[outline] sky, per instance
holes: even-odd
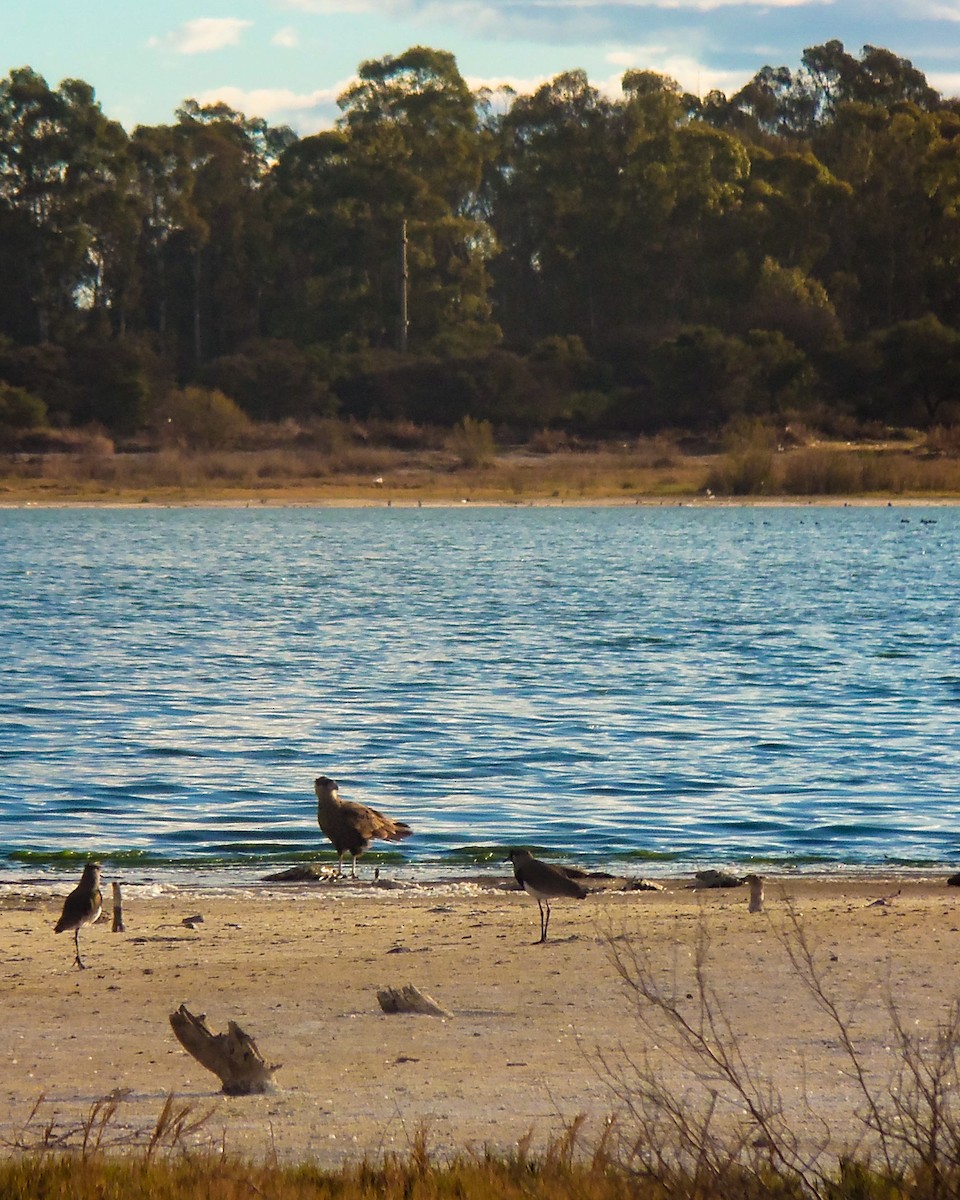
[[[716,88],[730,95],[765,65],[798,68],[804,49],[836,38],[855,56],[867,45],[882,47],[910,60],[944,96],[960,96],[960,0],[449,0],[85,0],[0,0],[0,76],[27,65],[56,87],[64,78],[79,78],[93,87],[105,113],[131,131],[135,126],[171,123],[185,98],[205,103],[223,101],[245,115],[292,127],[301,136],[332,126],[338,115],[336,99],[350,83],[359,65],[420,45],[451,52],[471,88],[509,86],[524,94],[566,70],[583,69],[594,86],[617,96],[622,73],[636,67],[673,77],[685,89],[701,96]]]

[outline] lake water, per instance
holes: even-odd
[[[612,866],[652,876],[708,866],[817,869],[897,867],[937,870],[960,866],[960,625],[960,509],[949,507],[720,507],[667,505],[605,508],[13,508],[0,511],[0,880],[72,873],[93,854],[126,879],[248,877],[332,855],[316,824],[312,780],[321,773],[337,778],[343,797],[372,804],[414,826],[416,836],[367,860],[406,878],[509,871],[501,861],[510,845],[537,847],[590,867]]]

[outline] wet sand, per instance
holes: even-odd
[[[750,1069],[780,1092],[792,1125],[818,1145],[827,1122],[837,1148],[861,1138],[860,1101],[836,1033],[789,962],[784,946],[794,913],[813,952],[816,970],[844,1015],[880,1097],[899,1064],[891,1032],[890,1001],[910,1032],[932,1032],[960,990],[960,892],[939,879],[767,877],[764,913],[748,914],[746,888],[694,891],[682,880],[665,880],[662,892],[606,893],[554,904],[548,943],[538,946],[539,918],[535,901],[497,881],[382,887],[368,881],[182,890],[124,887],[124,933],[111,933],[109,873],[105,876],[105,919],[79,934],[87,970],[73,967],[73,935],[52,933],[69,882],[55,890],[0,884],[0,989],[4,1034],[0,1048],[0,1144],[34,1145],[49,1125],[60,1135],[78,1126],[101,1096],[120,1097],[104,1142],[117,1145],[150,1131],[168,1094],[210,1117],[196,1138],[237,1154],[336,1162],[408,1149],[420,1129],[438,1155],[471,1146],[512,1147],[529,1133],[538,1146],[582,1114],[588,1142],[623,1105],[616,1076],[646,1055],[660,1085],[698,1105],[705,1087],[673,1060],[665,1040],[637,1018],[636,998],[615,970],[613,951],[647,955],[651,970],[685,1015],[697,1019],[696,947],[709,938],[706,974],[715,1012],[722,1011]],[[168,1016],[183,1003],[219,1032],[233,1019],[252,1035],[268,1062],[279,1063],[276,1094],[245,1098],[222,1097],[217,1079],[186,1054],[172,1035]],[[449,1018],[382,1014],[376,991],[408,983],[419,986],[452,1014]],[[734,1110],[730,1118],[751,1136],[747,1115]],[[182,921],[198,914],[204,918],[191,930]]]

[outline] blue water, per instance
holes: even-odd
[[[316,825],[312,781],[321,772],[338,779],[342,796],[372,804],[414,826],[415,836],[376,860],[413,877],[502,868],[505,847],[524,843],[591,866],[622,865],[651,876],[697,866],[762,863],[822,869],[955,866],[960,858],[957,791],[960,778],[960,508],[783,507],[461,508],[0,509],[0,879],[75,868],[91,854],[135,878],[241,869],[255,874],[330,855]]]

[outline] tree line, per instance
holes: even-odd
[[[125,129],[105,116],[89,83],[67,79],[54,89],[30,67],[13,70],[0,84],[0,427],[97,425],[115,436],[132,436],[211,393],[255,421],[372,416],[451,426],[467,416],[518,430],[557,426],[590,433],[714,430],[737,418],[930,425],[960,420],[960,102],[940,96],[909,61],[870,45],[855,56],[833,41],[804,51],[799,69],[763,67],[738,93],[692,96],[667,77],[638,69],[623,74],[619,98],[605,96],[579,70],[561,74],[529,95],[469,89],[449,52],[421,47],[361,65],[333,128],[304,138],[220,104],[183,103],[173,124]]]

